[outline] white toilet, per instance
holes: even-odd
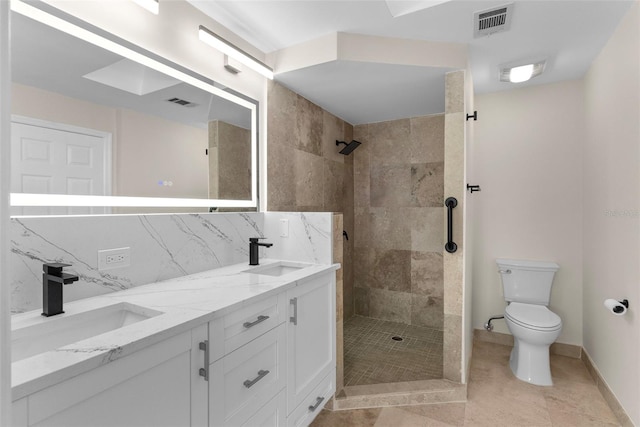
[[[515,376],[519,379],[536,385],[549,386],[553,385],[550,371],[549,352],[549,347],[560,335],[562,327],[562,319],[546,307],[550,302],[551,289],[555,272],[559,269],[559,265],[552,262],[543,262],[503,259],[496,260],[502,281],[505,299],[508,303],[504,315],[508,327],[514,338],[514,346],[510,358],[510,367]]]

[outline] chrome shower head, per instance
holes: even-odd
[[[343,142],[345,141],[340,141],[336,140],[336,146],[340,146],[338,145],[343,144],[346,146],[338,153],[345,155],[348,155],[358,147],[361,143],[355,140],[353,140],[349,143]]]

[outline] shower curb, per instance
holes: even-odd
[[[430,380],[363,386],[347,386],[335,397],[329,401],[325,408],[333,411],[381,407],[417,405],[462,402],[466,402],[467,390],[467,385],[439,379],[437,380]]]

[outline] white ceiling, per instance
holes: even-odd
[[[195,6],[261,50],[267,53],[285,48],[335,32],[345,32],[399,38],[462,43],[468,44],[471,70],[476,94],[582,78],[634,0],[603,0],[597,1],[575,0],[516,0],[510,31],[478,39],[473,38],[473,12],[503,5],[509,1],[451,0],[431,7],[394,17],[386,1],[294,0],[188,0]],[[444,106],[444,92],[425,87],[435,79],[435,74],[444,70],[426,69],[422,76],[413,67],[373,64],[353,64],[336,62],[276,75],[277,80],[331,112],[354,124],[393,119],[401,110],[412,116],[431,113],[438,106]],[[530,81],[516,85],[498,82],[499,65],[517,62],[547,58],[545,74]],[[416,93],[423,90],[431,91],[424,94],[427,101],[417,102]],[[407,4],[407,10],[415,10],[415,1],[398,2]],[[387,114],[382,111],[385,104],[389,106]],[[441,98],[433,96],[437,92]]]

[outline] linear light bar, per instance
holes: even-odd
[[[502,67],[500,71],[500,81],[515,83],[519,83],[527,81],[541,74],[545,70],[546,61],[541,61],[539,62],[511,67]]]
[[[156,14],[157,16],[159,13],[159,0],[133,0],[135,3],[152,13]]]
[[[223,53],[245,65],[253,70],[270,79],[273,80],[274,76],[273,69],[254,57],[203,26],[199,26],[199,39],[205,43],[217,49]]]

